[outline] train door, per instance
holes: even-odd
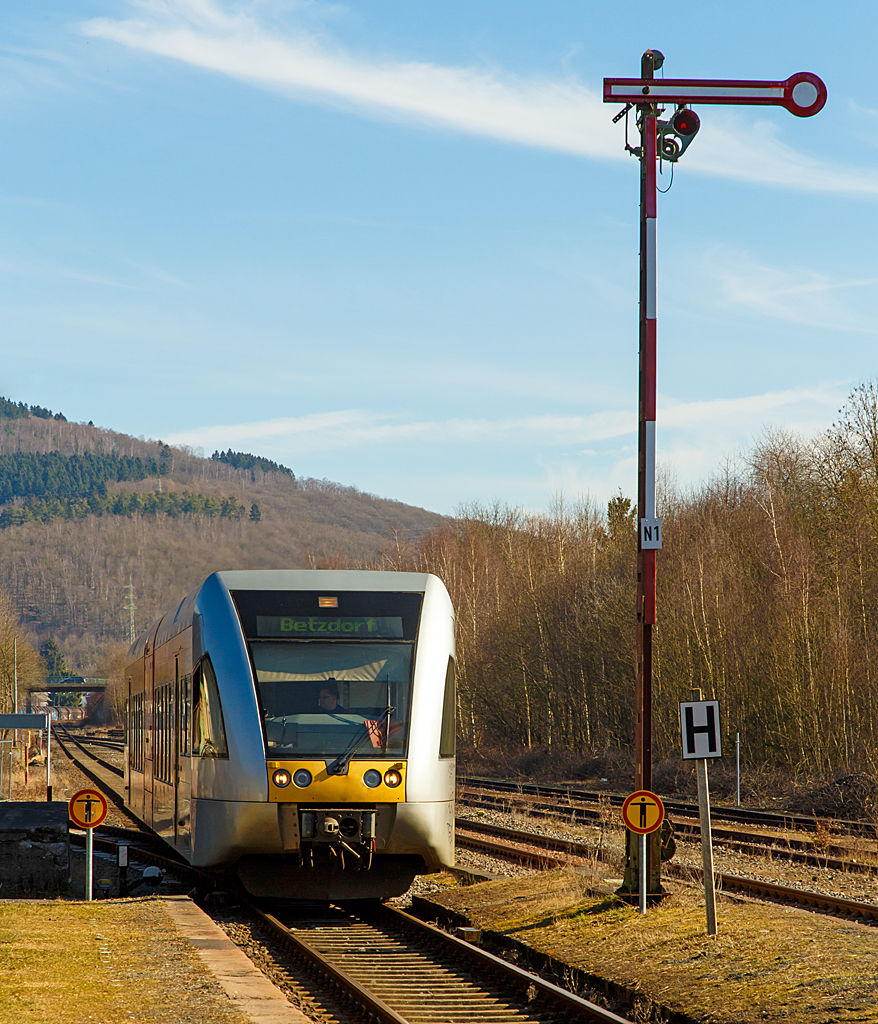
[[[175,844],[178,850],[185,855],[191,854],[190,804],[191,798],[191,697],[192,679],[191,674],[180,674],[180,652],[175,657],[175,670],[177,701],[177,725],[175,741]]]
[[[156,754],[157,745],[155,732],[156,720],[156,641],[162,619],[158,621],[148,636],[144,650],[144,687],[143,698],[144,702],[143,715],[144,740],[143,761],[143,820],[153,828],[155,818]]]
[[[133,761],[132,748],[136,741],[134,729],[134,721],[132,691],[132,681],[129,675],[126,680],[125,723],[125,742],[123,768],[124,772],[124,791],[126,805],[130,807],[134,806],[133,801],[134,795],[132,791],[132,773],[131,769]]]
[[[147,642],[144,654],[144,689],[143,693],[144,705],[143,713],[144,719],[143,793],[143,820],[152,827],[153,821],[154,757],[154,745],[153,727],[155,718],[154,709],[154,665],[155,661],[153,645],[155,638],[155,631]]]

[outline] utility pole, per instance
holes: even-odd
[[[133,643],[136,638],[134,619],[134,612],[135,608],[134,601],[134,589],[131,575],[129,575],[129,583],[126,589],[128,590],[128,611],[129,615],[128,630],[128,639],[129,643]]]
[[[657,362],[656,357],[656,187],[657,159],[673,164],[681,157],[700,129],[700,120],[689,104],[780,105],[798,117],[814,116],[826,104],[826,86],[815,74],[800,72],[783,81],[682,80],[656,79],[654,74],[664,65],[664,54],[651,48],[642,55],[640,79],[604,79],[604,101],[626,104],[613,122],[626,118],[626,149],[640,161],[639,381],[638,404],[638,540],[637,561],[635,723],[635,789],[648,791],[652,789],[653,627],[656,622],[656,560],[662,545],[661,520],[657,517],[655,495]],[[660,832],[654,831],[647,842],[648,883],[650,894],[660,893]],[[628,829],[625,877],[621,891],[635,892],[640,836]],[[627,144],[627,116],[635,108],[641,143],[636,148]],[[665,111],[664,103],[677,109],[667,121],[659,118]]]

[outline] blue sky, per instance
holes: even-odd
[[[379,3],[165,0],[138,3],[69,1],[3,5],[0,21],[0,328],[4,344],[1,393],[125,432],[212,450],[229,447],[278,459],[303,476],[325,477],[446,513],[472,500],[546,509],[555,495],[607,497],[636,490],[638,166],[624,151],[624,128],[601,101],[602,78],[636,76],[645,47],[663,50],[666,77],[784,79],[800,70],[817,72],[828,85],[828,104],[815,118],[797,119],[781,108],[699,107],[703,126],[658,205],[659,463],[681,487],[695,486],[773,427],[813,434],[828,426],[853,385],[878,375],[875,354],[878,277],[878,102],[869,78],[878,19],[871,4],[791,5],[632,2],[624,7],[568,2],[383,0]]]

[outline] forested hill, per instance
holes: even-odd
[[[439,515],[325,480],[299,479],[292,469],[252,453],[224,451],[205,458],[199,452],[67,420],[62,413],[0,398],[0,588],[22,613],[37,643],[53,637],[63,649],[70,667],[86,675],[100,675],[96,668],[106,650],[127,640],[129,632],[129,579],[133,588],[135,629],[142,629],[210,572],[217,569],[344,566],[379,560],[382,550],[408,545],[443,521]]]

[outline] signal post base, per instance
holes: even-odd
[[[640,843],[641,835],[626,828],[626,850],[622,885],[616,890],[616,894],[626,902],[637,903],[639,898],[640,884]],[[668,894],[662,887],[660,869],[662,845],[662,831],[658,829],[646,836],[648,872],[647,879],[647,902],[651,905],[658,903]]]

